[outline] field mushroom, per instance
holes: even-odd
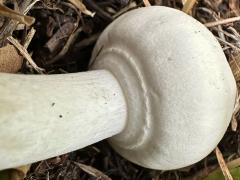
[[[114,149],[125,158],[139,165],[153,169],[169,170],[188,166],[200,160],[209,154],[222,138],[230,122],[235,103],[236,89],[235,81],[223,52],[219,44],[212,34],[198,21],[180,11],[165,7],[148,7],[130,11],[123,15],[109,25],[99,38],[92,55],[90,66],[91,71],[60,75],[26,75],[0,74],[0,169],[8,168],[34,162],[76,150],[107,138]]]

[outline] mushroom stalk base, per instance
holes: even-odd
[[[23,75],[1,74],[0,79],[0,170],[34,162],[45,159],[79,149],[119,133],[123,130],[126,122],[127,109],[123,93],[117,81],[113,75],[107,71],[103,70],[71,74],[42,76],[38,75]]]

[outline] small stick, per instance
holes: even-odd
[[[233,180],[233,179],[225,162],[222,154],[218,147],[216,147],[215,152],[219,165],[226,180]]]
[[[35,4],[41,0],[34,0],[31,4],[30,3],[24,11],[23,14],[25,15],[30,11],[28,10],[32,9]]]
[[[75,162],[73,163],[78,166],[80,168],[85,172],[97,178],[98,179],[111,180],[111,178],[110,178],[102,172],[92,167],[81,163]]]
[[[184,5],[182,11],[188,14],[189,14],[195,4],[197,0],[187,0]]]
[[[143,0],[143,2],[146,7],[151,6],[150,2],[147,0]]]
[[[82,32],[82,28],[80,26],[80,28],[76,30],[73,34],[71,34],[66,43],[62,49],[59,54],[56,55],[52,60],[47,63],[47,64],[51,64],[54,63],[60,59],[67,53],[69,49],[75,41],[80,32]]]
[[[23,47],[26,49],[27,49],[31,41],[35,34],[36,30],[33,28],[31,28],[31,29],[27,35],[25,39]]]
[[[88,10],[86,7],[81,1],[77,0],[68,0],[68,1],[78,8],[81,12],[92,17],[94,17],[95,13]]]
[[[226,41],[225,41],[218,37],[215,37],[216,39],[225,44],[232,48],[232,49],[237,50],[238,50],[239,52],[240,48]]]
[[[11,42],[19,51],[26,59],[38,73],[43,74],[44,69],[41,68],[36,65],[34,61],[33,61],[31,57],[25,48],[15,39],[11,36],[7,38],[9,42]]]
[[[231,122],[231,127],[232,131],[237,131],[238,123],[237,119],[236,118],[237,114],[239,113],[240,107],[239,100],[240,102],[240,97],[238,93],[237,94],[236,101],[233,114]]]
[[[226,19],[220,20],[213,22],[205,23],[204,25],[209,28],[209,27],[213,27],[218,25],[222,25],[235,22],[238,21],[240,21],[240,16],[236,17],[234,17]]]

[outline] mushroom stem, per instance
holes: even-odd
[[[0,124],[0,169],[4,169],[41,160],[66,153],[89,145],[119,133],[124,129],[126,118],[126,107],[125,100],[118,82],[112,74],[105,70],[99,70],[95,71],[85,72],[71,74],[42,76],[40,75],[15,75],[2,73],[0,76]]]

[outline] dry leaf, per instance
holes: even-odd
[[[239,1],[235,0],[229,0],[229,3],[228,3],[231,10],[233,11],[236,16],[239,16],[240,15],[239,6]]]
[[[229,64],[230,66],[234,76],[237,83],[238,89],[240,88],[240,83],[239,85],[240,81],[240,52],[237,52],[237,53],[233,55],[232,53],[230,57]]]
[[[237,84],[238,90],[239,93],[240,85],[240,52],[238,52],[234,55],[232,54],[230,55],[229,64],[233,73],[235,79]],[[239,104],[240,98],[240,97],[238,93],[237,92],[236,103],[235,101],[235,106],[232,118],[231,125],[233,131],[236,131],[237,129],[238,124],[237,120],[237,116],[239,112],[240,108],[240,102]]]
[[[34,17],[26,16],[15,11],[1,4],[0,5],[0,15],[13,19],[29,26],[30,26],[35,22],[35,18]]]
[[[92,17],[96,14],[88,10],[84,4],[79,0],[69,0],[69,2],[70,2],[75,6],[83,13]]]
[[[22,166],[17,168],[4,170],[2,171],[0,171],[0,179],[3,180],[23,180],[26,176],[26,175],[29,170],[31,166],[32,165],[24,165],[26,166]]]
[[[0,49],[0,72],[12,73],[16,73],[21,67],[23,62],[23,58],[20,54],[19,56],[17,49],[12,45],[8,44],[7,45],[1,48]]]
[[[226,180],[233,180],[233,179],[226,164],[222,154],[218,147],[216,147],[215,152],[219,165]]]
[[[83,171],[95,177],[100,180],[111,180],[111,178],[106,175],[102,172],[90,166],[82,164],[82,163],[75,162],[76,165],[80,167]]]

